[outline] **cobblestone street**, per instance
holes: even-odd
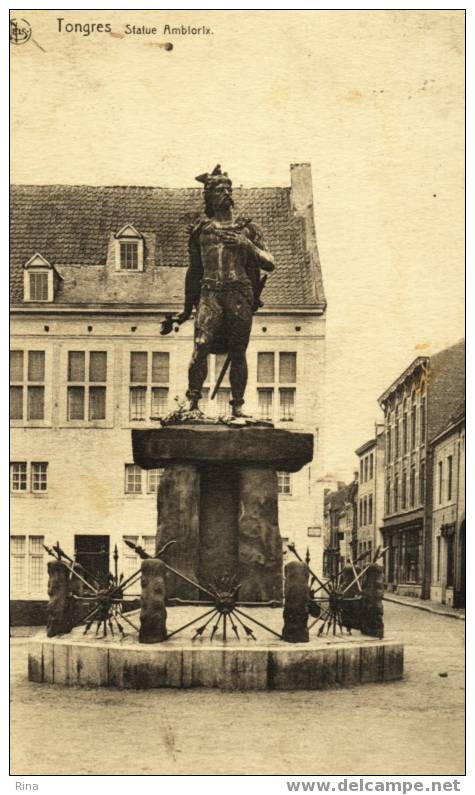
[[[27,638],[12,639],[12,774],[287,774],[291,775],[366,774],[460,775],[464,773],[464,622],[392,603],[385,603],[386,636],[405,642],[405,680],[398,682],[316,692],[292,692],[228,693],[200,690],[119,691],[110,689],[78,689],[27,682]]]

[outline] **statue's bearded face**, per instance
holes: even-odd
[[[213,208],[213,211],[227,209],[234,206],[234,203],[232,197],[232,185],[229,179],[224,179],[217,182],[212,188],[210,192],[210,197]]]

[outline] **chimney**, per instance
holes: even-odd
[[[305,218],[306,237],[307,249],[312,252],[316,246],[316,234],[314,216],[311,163],[294,163],[290,165],[291,175],[291,192],[292,210]]]

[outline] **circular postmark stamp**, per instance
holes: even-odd
[[[10,43],[17,45],[24,44],[30,40],[32,31],[31,26],[24,18],[12,18],[10,21]]]

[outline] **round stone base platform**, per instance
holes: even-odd
[[[191,628],[165,642],[148,645],[138,643],[134,633],[123,639],[83,636],[81,629],[76,629],[70,635],[54,638],[36,634],[29,642],[29,681],[72,686],[94,686],[136,689],[205,687],[229,690],[312,690],[402,679],[403,673],[403,645],[395,640],[375,640],[359,634],[315,638],[315,631],[309,643],[288,644],[258,629],[258,641],[232,638],[223,643],[219,636],[211,642],[207,638],[190,642]],[[276,611],[252,610],[252,615],[271,625],[276,623]],[[274,613],[272,624],[267,619],[269,613]]]

